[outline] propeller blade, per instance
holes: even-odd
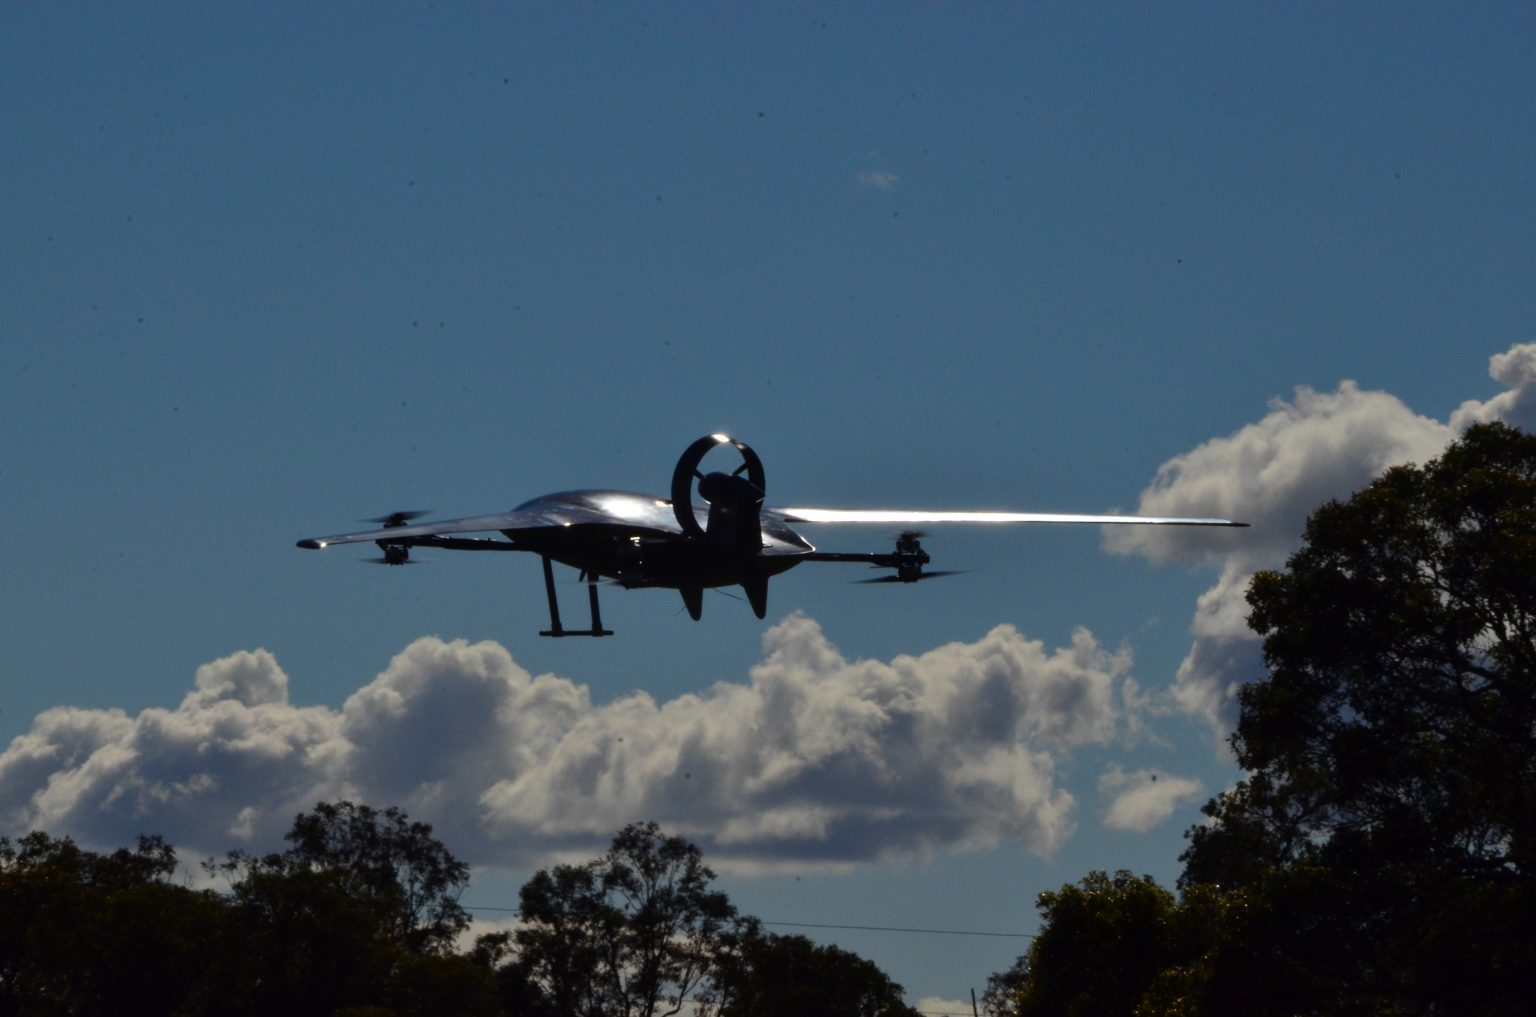
[[[367,519],[362,521],[378,524],[386,528],[402,526],[415,519],[430,515],[432,510],[403,510],[389,513],[383,516]]]
[[[359,560],[366,563],[396,566],[424,564],[432,560],[430,559],[417,559],[413,558],[402,561],[392,561],[385,557],[374,557]]]
[[[899,575],[893,574],[861,580],[850,581],[857,584],[903,583],[921,581],[934,578],[963,574],[970,570],[935,570],[933,571],[924,571],[913,579],[902,579]]]

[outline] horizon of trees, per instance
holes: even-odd
[[[541,1017],[668,1017],[683,1011],[703,1017],[915,1017],[899,986],[865,958],[800,936],[768,934],[718,891],[697,847],[647,821],[621,829],[604,856],[581,865],[558,865],[535,874],[521,890],[521,922],[516,930],[485,934],[460,947],[471,918],[459,902],[470,873],[430,831],[397,809],[325,802],[295,818],[286,850],[256,857],[237,850],[203,864],[207,874],[228,880],[228,894],[178,884],[176,850],[158,836],[141,836],[136,846],[99,854],[39,830],[0,844],[0,1015],[200,1014],[379,1017],[411,1015]]]

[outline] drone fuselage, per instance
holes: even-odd
[[[769,510],[760,513],[761,541],[754,553],[746,553],[733,542],[711,538],[720,531],[718,522],[711,528],[705,508],[694,509],[703,532],[697,536],[680,532],[671,501],[653,495],[611,490],[581,490],[546,495],[514,508],[520,518],[535,518],[544,524],[502,531],[514,548],[536,553],[595,577],[610,579],[627,588],[718,588],[782,574],[814,553],[814,547]],[[430,537],[420,542],[435,543]]]

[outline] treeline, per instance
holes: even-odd
[[[345,803],[323,804],[296,818],[283,852],[257,857],[236,851],[205,866],[230,884],[229,893],[192,889],[178,881],[176,851],[159,837],[140,837],[137,846],[101,855],[42,832],[0,842],[0,1015],[367,1015],[528,1015],[532,1017],[657,1017],[682,1011],[707,1017],[833,1016],[914,1017],[897,986],[867,959],[799,937],[768,934],[709,885],[714,877],[694,845],[647,822],[624,828],[601,859],[539,871],[521,890],[521,919],[514,931],[482,935],[462,947],[470,916],[459,902],[470,873],[430,832],[398,811]]]
[[[1232,1014],[1524,1015],[1536,1005],[1536,438],[1502,425],[1476,426],[1429,464],[1392,469],[1349,500],[1325,505],[1310,518],[1301,548],[1282,571],[1259,573],[1249,586],[1250,626],[1262,637],[1267,676],[1242,688],[1232,746],[1246,779],[1205,806],[1208,823],[1190,830],[1176,893],[1128,872],[1095,873],[1038,899],[1043,928],[1026,956],[991,979],[985,1005],[990,1015],[1129,1015],[1161,1017]]]

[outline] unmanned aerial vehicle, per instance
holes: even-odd
[[[678,590],[692,619],[700,619],[704,589],[740,586],[758,619],[766,616],[768,579],[806,562],[854,562],[894,571],[869,581],[910,583],[947,573],[924,570],[930,561],[916,529],[903,530],[888,552],[831,552],[818,550],[791,525],[848,522],[917,526],[947,523],[1062,523],[1206,526],[1234,527],[1247,525],[1222,519],[1000,512],[869,510],[764,507],[765,472],[759,456],[746,443],[721,433],[699,438],[684,451],[674,470],[669,497],[603,489],[560,492],[535,498],[508,512],[417,524],[420,513],[399,511],[376,520],[381,529],[299,540],[300,548],[323,549],[332,545],[374,542],[381,550],[380,564],[408,565],[413,548],[528,552],[541,556],[551,624],[540,636],[608,636],[599,612],[598,583],[611,582],[626,588],[668,588]],[[554,561],[576,569],[588,587],[590,627],[567,629],[561,622],[553,571]],[[704,456],[721,445],[731,445],[742,461],[732,472],[702,472]]]

